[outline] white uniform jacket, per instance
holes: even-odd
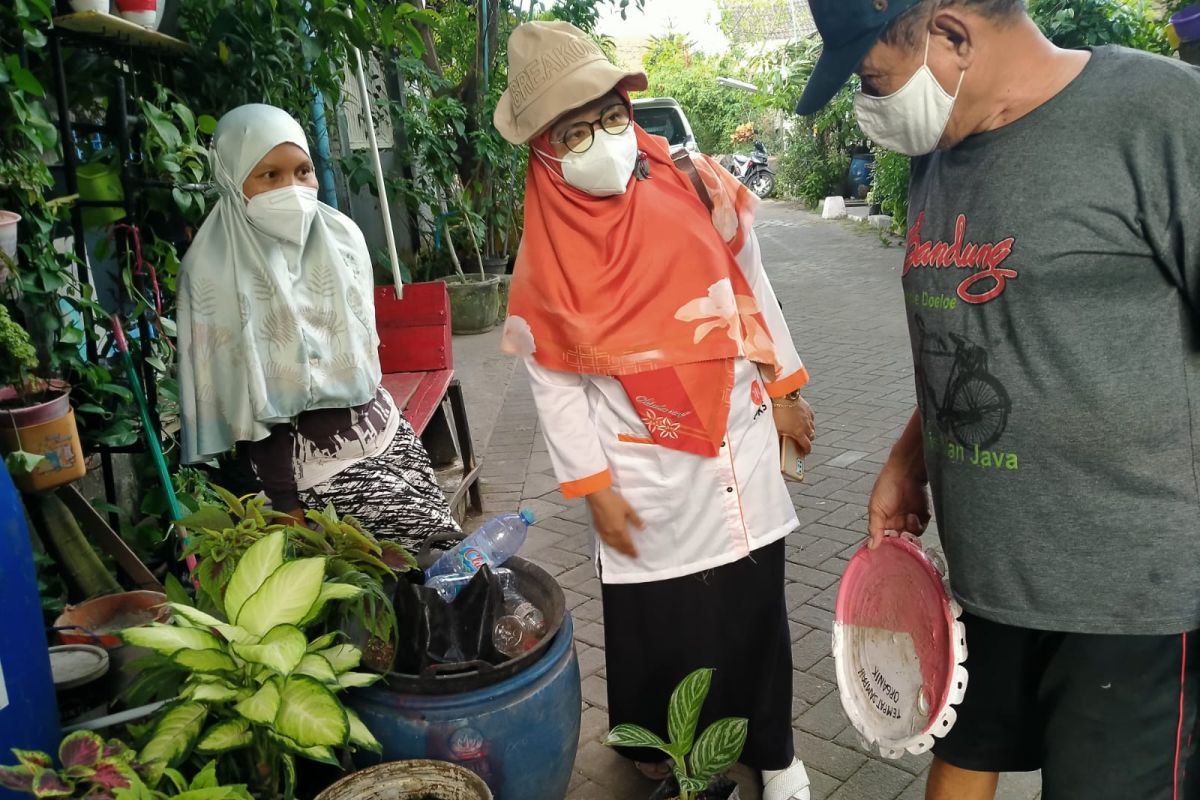
[[[808,378],[759,257],[757,241],[752,232],[737,259],[758,301],[775,346],[782,377],[767,384],[756,365],[743,357],[737,360],[726,439],[717,457],[709,458],[656,445],[616,378],[550,370],[526,358],[535,401],[554,468],[565,497],[584,496],[611,486],[624,496],[645,523],[645,530],[632,532],[639,556],[631,559],[596,542],[597,568],[606,583],[637,583],[675,578],[731,563],[781,538],[799,525],[780,467],[779,443],[770,401],[802,387]]]

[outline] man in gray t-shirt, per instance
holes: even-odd
[[[889,531],[921,531],[929,519],[927,482],[946,551],[953,592],[966,611],[970,682],[953,731],[936,746],[927,797],[936,800],[976,800],[993,797],[998,771],[1042,769],[1045,800],[1200,797],[1200,764],[1193,741],[1200,693],[1200,656],[1193,638],[1200,625],[1200,71],[1171,60],[1117,48],[1065,52],[1046,42],[1017,0],[812,0],[812,11],[827,48],[797,110],[814,112],[857,70],[864,85],[855,107],[865,134],[885,147],[919,157],[914,161],[903,277],[920,406],[880,474],[869,508],[872,543]]]

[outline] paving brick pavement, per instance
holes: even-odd
[[[863,752],[841,709],[835,687],[829,635],[837,578],[866,533],[866,501],[877,471],[915,406],[911,359],[903,315],[899,274],[902,250],[883,247],[876,236],[850,223],[831,223],[782,203],[765,203],[757,224],[764,260],[812,380],[805,393],[815,410],[819,435],[812,456],[806,460],[806,481],[791,488],[802,527],[787,540],[787,602],[792,629],[794,670],[794,733],[797,750],[808,766],[815,800],[920,800],[929,756],[887,761]],[[600,587],[594,571],[586,505],[564,499],[557,490],[524,370],[518,367],[501,407],[486,454],[482,477],[486,511],[492,513],[524,507],[538,516],[524,554],[558,577],[575,620],[584,701],[583,725],[569,800],[641,800],[654,788],[600,743],[608,726]],[[999,795],[1004,800],[1030,800],[1039,796],[1037,775],[1005,776]],[[738,774],[744,800],[759,800],[759,789],[749,771]]]

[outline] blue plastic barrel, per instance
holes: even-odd
[[[350,703],[383,746],[383,761],[429,758],[456,763],[478,774],[487,782],[497,800],[560,800],[565,797],[571,777],[580,731],[581,689],[571,618],[567,613],[555,637],[540,659],[527,669],[496,683],[468,692],[438,695],[400,693],[378,686],[357,692]]]
[[[4,615],[4,634],[0,641],[0,765],[16,763],[11,754],[13,747],[55,753],[60,737],[58,714],[30,539],[21,502],[7,470],[0,468],[0,606]],[[0,789],[2,800],[27,796]]]
[[[852,157],[848,175],[849,189],[849,196],[860,199],[866,199],[872,184],[874,157],[874,153],[863,153]]]

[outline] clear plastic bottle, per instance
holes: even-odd
[[[504,615],[497,618],[493,630],[493,642],[499,651],[513,659],[533,648],[546,633],[546,625],[544,615],[536,606],[517,591],[514,582],[504,586]]]
[[[474,573],[468,575],[460,574],[444,574],[426,580],[425,587],[437,591],[439,595],[445,602],[449,603],[453,601],[457,595],[472,580]],[[499,579],[507,599],[509,591],[516,585],[516,576],[509,568],[499,567],[492,571]]]
[[[525,510],[515,514],[504,514],[489,519],[454,549],[446,552],[425,572],[427,586],[432,579],[445,575],[460,575],[470,577],[486,564],[494,569],[516,554],[524,543],[529,527],[535,521],[532,512]]]

